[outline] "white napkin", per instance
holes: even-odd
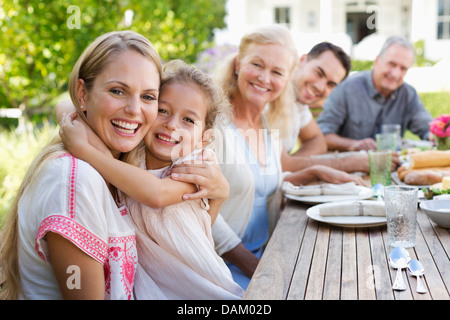
[[[366,202],[354,201],[356,202],[334,202],[333,205],[325,206],[321,206],[319,212],[320,216],[367,216],[382,217],[386,216],[385,207],[385,202],[374,201]]]
[[[291,183],[287,181],[283,183],[283,191],[288,194],[292,195],[301,196],[308,196],[331,195],[358,195],[359,191],[357,188],[355,183],[351,182],[343,184],[326,184],[306,186],[296,186]]]

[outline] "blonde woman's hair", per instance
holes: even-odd
[[[37,182],[39,172],[46,162],[59,156],[66,152],[58,134],[45,146],[31,164],[26,172],[25,176],[7,215],[0,237],[0,285],[1,283],[0,299],[18,299],[21,289],[20,284],[18,260],[18,227],[19,223],[18,210],[18,205],[21,197],[28,187],[33,187],[33,184]],[[116,54],[129,50],[133,50],[141,54],[155,64],[161,77],[162,64],[160,57],[150,41],[141,35],[131,31],[119,31],[105,34],[97,38],[94,42],[89,45],[80,57],[74,67],[71,75],[69,85],[71,98],[79,114],[85,118],[80,106],[76,92],[77,80],[83,78],[87,91],[91,89],[96,78],[114,58]]]
[[[245,35],[240,42],[238,54],[229,58],[228,61],[214,72],[214,78],[222,87],[231,102],[232,102],[238,91],[237,75],[235,74],[236,66],[236,56],[243,57],[248,54],[252,44],[262,45],[269,44],[278,44],[291,53],[292,57],[290,65],[288,67],[290,77],[298,61],[298,55],[296,47],[290,32],[286,27],[279,25],[271,25],[260,27]],[[283,137],[287,134],[291,121],[291,117],[292,109],[295,103],[295,93],[292,81],[288,81],[286,86],[278,98],[271,102],[265,114],[265,117],[270,129],[280,129],[280,136]]]

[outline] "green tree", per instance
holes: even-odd
[[[151,40],[164,60],[179,58],[189,63],[195,62],[196,55],[212,44],[214,29],[225,27],[225,0],[158,0],[142,1],[120,0],[77,0],[72,8],[66,0],[38,1],[0,0],[0,108],[21,108],[29,118],[37,114],[47,114],[53,110],[52,100],[67,89],[69,75],[76,60],[87,45],[100,34],[114,30],[129,29],[139,32]],[[134,14],[131,26],[125,23],[124,12],[131,9]]]

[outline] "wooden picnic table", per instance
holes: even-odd
[[[353,228],[334,226],[308,218],[306,211],[311,205],[292,200],[286,200],[285,207],[243,299],[256,300],[377,300],[411,299],[424,300],[450,300],[450,229],[439,228],[418,208],[417,242],[415,247],[407,249],[412,257],[421,261],[426,272],[422,279],[428,290],[426,294],[416,293],[416,278],[409,275],[404,268],[402,275],[409,285],[407,291],[395,291],[391,288],[397,271],[388,265],[389,247],[387,243],[387,232],[386,225],[373,227]]]

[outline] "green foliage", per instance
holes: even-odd
[[[421,93],[420,95],[423,102],[426,108],[431,114],[435,118],[442,114],[450,114],[450,92],[439,92],[435,93]]]
[[[371,70],[373,65],[373,61],[354,60],[352,60],[352,71],[362,71]]]
[[[423,39],[418,41],[414,43],[416,55],[415,67],[424,67],[431,66],[435,64],[435,62],[427,59],[425,57],[424,43]]]
[[[0,130],[0,226],[2,218],[9,208],[11,202],[17,191],[29,165],[43,146],[57,133],[55,126],[44,123],[43,127],[34,129],[30,127],[28,130],[20,134],[15,133],[14,131]]]
[[[106,32],[124,29],[129,29],[139,32],[151,40],[164,60],[179,58],[191,63],[195,61],[197,54],[212,44],[214,28],[225,28],[225,0],[150,0],[146,1],[112,0],[81,0],[70,4],[66,0],[36,1],[0,0],[0,108],[23,108],[29,117],[37,113],[47,114],[52,110],[51,101],[67,89],[69,75],[75,62],[86,46],[98,36]],[[135,12],[131,26],[124,25],[124,14],[126,10]],[[67,10],[71,4],[77,5],[78,11]],[[79,28],[73,28],[73,21],[79,22]]]
[[[450,92],[437,92],[435,93],[419,93],[420,96],[424,104],[426,109],[429,111],[433,118],[437,117],[441,114],[450,114]],[[413,140],[420,140],[420,137],[419,137],[408,130],[405,133],[405,138]]]

